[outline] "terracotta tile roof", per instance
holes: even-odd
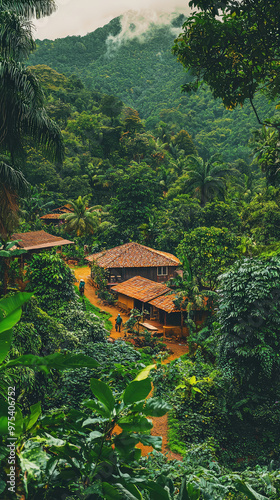
[[[74,242],[64,239],[60,237],[49,234],[42,230],[40,231],[32,231],[24,233],[14,233],[11,238],[13,240],[21,240],[16,245],[27,250],[37,249],[41,249],[69,244],[73,244]]]
[[[54,211],[52,212],[57,213],[61,213],[59,214],[66,213],[70,213],[74,211],[74,210],[71,206],[70,204],[66,204],[62,206],[52,210]]]
[[[177,312],[181,310],[186,312],[186,309],[177,309],[173,301],[177,298],[176,292],[171,294],[168,294],[157,297],[148,302],[150,303],[150,304],[169,313],[173,312]],[[207,304],[208,298],[204,296],[203,301],[204,308]],[[192,306],[193,311],[194,310],[201,310],[201,307],[196,307]]]
[[[47,214],[40,217],[40,219],[57,219],[59,220],[60,219],[60,215],[62,214],[56,213],[58,214],[54,213],[52,214]]]
[[[148,303],[160,309],[165,311],[168,313],[179,311],[176,307],[173,302],[176,298],[176,294],[168,294],[158,297],[155,298],[152,300]]]
[[[60,219],[60,215],[63,214],[67,213],[71,213],[73,212],[73,208],[68,204],[65,204],[64,206],[53,209],[53,213],[49,214],[46,214],[40,217],[42,219]]]
[[[112,287],[112,290],[119,293],[139,300],[143,302],[149,302],[154,298],[168,292],[170,290],[165,284],[155,282],[139,276],[136,276],[124,282]]]
[[[131,242],[111,249],[88,256],[86,260],[90,262],[95,261],[100,267],[107,268],[128,268],[147,267],[170,266],[177,266],[181,264],[178,258],[171,254],[153,249],[134,242]]]

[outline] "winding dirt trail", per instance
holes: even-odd
[[[89,267],[75,268],[72,267],[77,280],[84,279],[86,284],[85,287],[85,295],[90,301],[94,305],[100,309],[111,314],[110,322],[112,323],[112,329],[110,337],[114,339],[119,338],[123,338],[123,332],[116,332],[114,328],[116,318],[119,313],[119,309],[117,307],[104,305],[97,297],[95,288],[89,283],[90,271]],[[173,459],[182,460],[182,456],[173,452],[168,448],[168,418],[166,414],[162,417],[152,417],[153,427],[151,431],[151,435],[158,436],[162,436],[162,453],[167,453],[168,459]],[[186,344],[182,344],[166,341],[168,347],[172,352],[172,354],[162,362],[166,364],[173,360],[178,358],[188,351]],[[146,456],[153,451],[153,447],[144,446],[140,443],[136,446],[142,450],[142,456]],[[122,313],[121,315],[124,323],[130,318],[127,314]],[[116,432],[121,432],[120,428],[116,427]]]

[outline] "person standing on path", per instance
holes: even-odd
[[[84,296],[85,286],[85,282],[82,278],[79,283],[79,291],[81,296]]]
[[[122,319],[120,315],[119,313],[116,319],[115,326],[116,331],[120,331],[119,332],[121,331]]]

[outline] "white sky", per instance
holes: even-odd
[[[47,38],[50,39],[62,38],[71,35],[85,35],[106,24],[112,19],[130,10],[138,11],[149,10],[154,17],[154,13],[163,12],[173,12],[178,11],[186,14],[188,10],[188,0],[89,0],[56,0],[57,7],[57,11],[51,16],[32,22],[35,26],[34,34],[34,38],[43,39]]]

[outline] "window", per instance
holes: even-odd
[[[161,266],[157,268],[157,272],[158,276],[165,275],[169,274],[167,272],[167,267],[165,266]]]

